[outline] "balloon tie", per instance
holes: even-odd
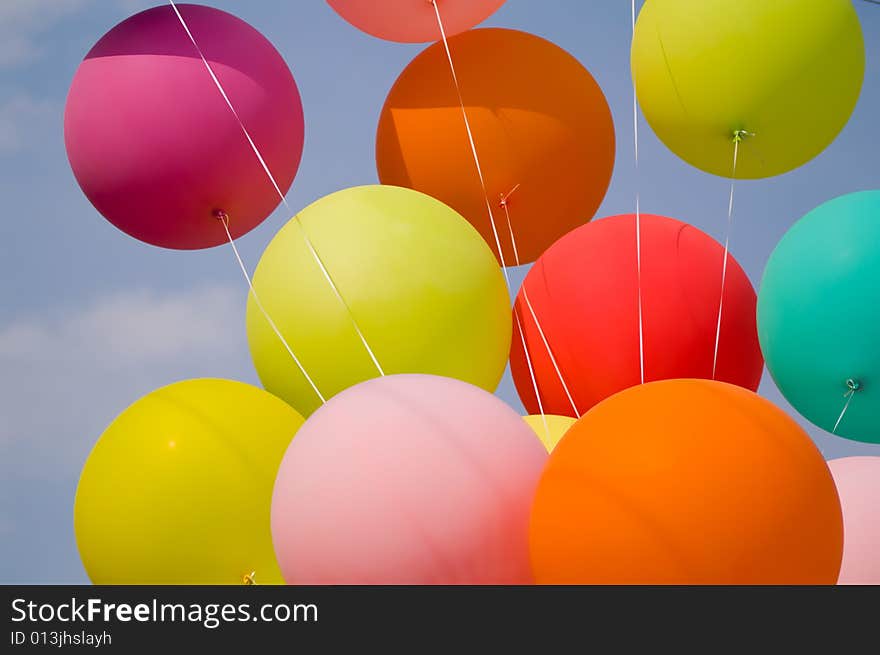
[[[321,393],[313,380],[309,375],[300,361],[264,307],[256,291],[251,277],[248,273],[229,230],[229,216],[224,210],[214,210],[213,216],[221,223],[240,269],[256,305],[306,380],[322,403],[327,401]]]
[[[725,292],[730,247],[730,243],[733,221],[734,195],[736,180],[739,147],[744,138],[750,134],[744,130],[735,130],[733,137],[733,157],[731,179],[724,247],[721,286],[715,338],[712,371],[712,380],[716,379],[718,355],[719,354],[720,336],[723,308],[724,290]]]
[[[457,96],[473,160],[479,181],[506,285],[509,295],[512,291],[512,287],[488,191],[460,85],[437,0],[429,0],[433,7]],[[576,417],[580,416],[535,312],[523,287],[523,297],[537,327],[550,359],[574,412]],[[508,199],[521,185],[517,184],[511,191],[501,197],[500,207],[504,210],[507,223],[516,266],[520,265],[519,257],[509,212]],[[528,349],[524,347],[524,352],[532,377],[533,386],[542,416],[544,412],[536,379],[533,372]],[[514,310],[518,325],[523,327],[515,303]],[[525,347],[525,336],[521,329],[520,334]]]
[[[242,584],[246,586],[253,586],[258,584],[255,580],[255,571],[250,571],[252,572],[246,574],[242,576]]]
[[[634,152],[635,166],[635,219],[637,270],[638,317],[639,351],[640,383],[645,384],[644,330],[642,286],[641,233],[639,174],[639,141],[638,118],[638,103],[634,77],[632,80]],[[632,36],[634,42],[635,37],[636,15],[636,1],[631,0]]]
[[[265,160],[204,54],[174,0],[169,0],[172,9],[204,65],[212,80],[238,124],[243,134],[272,185],[281,202],[291,215],[295,214]],[[385,374],[354,316],[350,307],[344,299],[332,278],[296,214],[294,218],[301,230],[308,249],[313,257],[338,300],[345,309],[361,342],[380,375],[384,376]],[[264,313],[268,320],[268,315]]]
[[[732,137],[732,142],[736,144],[742,143],[745,139],[751,137],[755,136],[755,133],[749,132],[744,129],[738,129],[734,131]]]
[[[844,395],[846,401],[840,414],[832,430],[832,434],[835,434],[841,422],[845,415],[852,400],[856,393],[862,389],[862,385],[860,381],[852,378],[846,379],[846,385],[848,389]]]

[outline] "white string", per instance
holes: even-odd
[[[846,395],[848,396],[843,408],[832,430],[832,434],[836,434],[838,428],[847,411],[850,404],[855,394],[851,392]]]
[[[530,376],[535,393],[547,441],[549,444],[551,436],[539,390],[537,383],[524,333],[524,330],[517,307],[514,305],[514,316],[516,317],[517,325],[520,336],[523,349]]]
[[[472,156],[478,176],[500,261],[509,294],[512,287],[486,185],[464,100],[439,8],[437,0],[430,0],[434,10],[446,54],[464,122]],[[551,361],[576,416],[580,415],[569,391],[535,312],[523,287],[523,296],[538,329]],[[501,205],[505,212],[516,264],[520,266],[520,262],[509,213],[507,199],[519,187],[518,183],[506,196],[502,196]],[[543,418],[544,414],[536,379],[532,374],[533,385]],[[530,373],[534,373],[527,348],[525,353]],[[520,334],[524,340],[524,333],[521,329]],[[517,314],[517,322],[521,320]]]
[[[521,288],[523,298],[537,328],[549,358],[576,417],[580,417],[580,413],[567,385],[564,378],[535,311],[530,301],[524,282]],[[503,198],[501,205],[504,211],[511,235],[513,237],[512,226],[507,199],[512,191]],[[539,396],[537,381],[533,379],[536,396]],[[530,371],[532,366],[529,360],[529,354],[527,349],[525,353],[529,365]],[[517,266],[520,262],[517,258]]]
[[[849,389],[845,395],[847,399],[841,412],[832,430],[832,434],[836,434],[838,428],[847,411],[850,404],[856,392],[860,390],[861,384],[857,381],[853,379],[848,379],[846,383]]]
[[[723,300],[726,282],[729,254],[729,248],[732,225],[733,207],[739,144],[741,139],[741,135],[738,131],[734,138],[734,148],[728,210],[726,231],[725,232],[724,257],[722,269],[721,292],[719,302],[714,349],[712,372],[712,380],[716,378],[717,363],[720,339],[720,335],[723,307]]]
[[[315,383],[309,375],[265,309],[259,297],[235,244],[228,227],[228,217],[224,214],[218,217],[224,228],[225,232],[243,276],[248,284],[250,292],[258,308],[299,369],[302,374],[322,403],[326,402],[325,398],[321,393]]]
[[[640,380],[641,384],[645,384],[644,337],[641,257],[641,231],[639,177],[639,142],[638,119],[638,105],[635,82],[633,77],[633,92],[632,96],[635,167],[635,199],[636,213],[635,217],[636,235],[638,304]],[[636,1],[632,0],[631,5],[632,28],[633,40],[635,37],[636,13]]]
[[[509,275],[506,269],[506,264],[494,218],[483,173],[465,106],[459,82],[449,46],[443,23],[436,0],[430,0],[435,12],[436,17],[450,68],[464,121],[470,147],[483,194],[501,265],[507,284],[509,292],[511,288]]]
[[[229,98],[207,59],[204,55],[177,6],[174,0],[168,0],[178,19],[201,59],[215,85],[222,96],[266,174],[283,204],[292,215],[293,211],[275,179],[271,171]],[[309,250],[338,300],[345,308],[359,338],[380,375],[385,376],[384,372],[361,330],[350,307],[344,299],[332,278],[305,230],[297,213],[294,218],[302,233]]]

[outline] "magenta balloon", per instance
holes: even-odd
[[[423,42],[440,40],[441,36],[434,8],[430,0],[327,0],[328,4],[347,21],[361,30],[375,37],[398,42]],[[506,0],[439,0],[439,9],[445,32],[449,36],[468,30],[487,18],[503,5]]]
[[[148,9],[120,23],[101,38],[86,56],[73,79],[65,111],[65,140],[69,160],[79,185],[97,210],[124,232],[150,244],[177,249],[199,249],[217,245],[227,240],[223,229],[212,213],[220,208],[229,214],[232,237],[239,237],[255,227],[273,211],[281,201],[231,112],[170,5]],[[178,5],[193,35],[284,193],[290,187],[299,165],[304,137],[303,113],[298,89],[287,65],[269,41],[245,22],[220,10],[197,5]]]
[[[495,396],[459,380],[425,375],[394,375],[368,381],[341,392],[316,411],[298,431],[283,459],[275,484],[271,517],[273,543],[284,577],[289,584],[528,584],[532,582],[528,551],[528,521],[533,494],[548,453],[522,418]]]
[[[880,457],[858,456],[831,460],[828,464],[837,487],[842,509],[844,525],[844,548],[842,565],[838,580],[839,584],[880,585]]]

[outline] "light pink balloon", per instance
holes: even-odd
[[[430,0],[327,0],[328,4],[349,23],[375,37],[398,42],[423,42],[440,40],[441,36],[434,7]],[[446,35],[451,36],[470,29],[487,18],[503,5],[506,0],[437,0]]]
[[[828,465],[838,489],[844,519],[844,548],[842,565],[838,580],[838,584],[880,585],[880,457],[856,456],[829,461]]]
[[[532,578],[528,552],[528,521],[533,494],[548,453],[517,413],[486,391],[457,380],[427,375],[395,375],[368,381],[341,392],[313,414],[299,430],[283,459],[275,485],[271,519],[274,547],[285,579],[289,584],[531,584]]]
[[[177,249],[195,249],[219,245],[228,239],[213,211],[226,210],[233,238],[244,234],[264,220],[281,200],[170,4],[165,4],[131,16],[104,35],[86,56],[73,79],[65,110],[65,140],[69,161],[82,190],[99,212],[124,232],[150,244]],[[231,14],[205,6],[180,4],[180,12],[283,192],[288,190],[296,173],[303,148],[304,125],[300,96],[289,68],[270,42],[251,26]]]

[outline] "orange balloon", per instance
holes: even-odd
[[[515,30],[490,28],[467,31],[449,40],[451,50],[506,264],[533,262],[553,241],[594,216],[607,191],[614,163],[615,141],[612,117],[604,95],[590,73],[566,51],[539,37]],[[412,188],[431,195],[457,210],[475,226],[497,254],[497,246],[443,43],[436,43],[413,59],[397,80],[384,105],[378,127],[376,151],[378,173],[381,183]],[[517,253],[513,249],[501,199],[508,194],[507,202]]]
[[[842,514],[836,488],[828,468],[809,436],[779,408],[748,390],[722,382],[690,379],[661,381],[633,387],[603,401],[577,421],[550,456],[536,492],[530,524],[530,549],[536,581],[542,584],[835,584],[841,563],[843,542]]]

